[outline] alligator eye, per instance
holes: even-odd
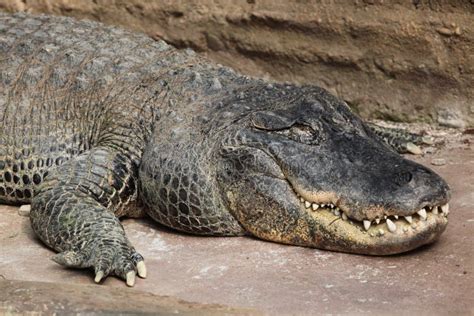
[[[290,138],[296,141],[304,143],[311,143],[312,141],[315,137],[315,132],[311,127],[304,125],[298,124],[294,124],[289,130],[289,138]]]
[[[308,144],[312,144],[312,145],[317,143],[317,132],[311,127],[307,125],[295,123],[290,127],[286,129],[277,132],[278,134],[283,135],[294,141],[301,143]]]
[[[294,124],[294,120],[291,119],[283,115],[278,115],[277,113],[269,111],[258,112],[253,114],[252,117],[251,122],[254,127],[258,129],[264,130],[268,130],[273,131],[286,129],[290,127]]]

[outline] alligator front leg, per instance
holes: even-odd
[[[136,196],[136,168],[128,157],[117,151],[99,147],[80,155],[51,172],[40,187],[32,202],[30,217],[33,229],[44,243],[59,253],[52,258],[55,262],[69,267],[94,269],[96,282],[112,274],[124,279],[129,286],[134,286],[136,273],[141,277],[146,277],[146,270],[142,256],[136,251],[127,238],[120,222],[113,213]]]

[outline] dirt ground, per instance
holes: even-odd
[[[365,118],[379,118],[397,121],[414,121],[433,122],[456,127],[474,126],[474,2],[465,0],[368,0],[342,1],[224,0],[179,1],[159,0],[0,0],[0,10],[38,12],[92,19],[147,33],[154,38],[161,38],[178,47],[190,47],[218,62],[232,67],[244,73],[275,80],[314,84],[324,87],[346,101]]]
[[[474,130],[434,129],[428,125],[410,125],[411,130],[426,131],[441,143],[425,148],[423,156],[409,157],[434,169],[447,180],[452,188],[448,229],[435,244],[402,255],[383,257],[360,256],[277,244],[249,238],[210,238],[185,235],[164,228],[148,220],[125,219],[123,224],[133,244],[145,256],[149,272],[148,279],[139,279],[134,289],[127,288],[123,282],[111,276],[101,285],[92,285],[92,272],[66,269],[48,259],[54,254],[38,241],[31,230],[28,219],[19,215],[16,207],[0,206],[0,313],[5,311],[75,312],[170,313],[170,311],[186,314],[292,314],[296,315],[315,314],[414,315],[473,315],[474,308]]]

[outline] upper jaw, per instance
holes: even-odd
[[[369,214],[379,214],[375,216],[358,219],[354,216],[354,212],[333,193],[326,193],[311,194],[306,191],[295,191],[296,195],[302,207],[309,211],[314,215],[320,212],[328,212],[332,214],[335,220],[340,219],[344,222],[356,226],[363,232],[368,232],[372,235],[379,234],[385,234],[385,232],[394,233],[400,231],[407,234],[411,231],[419,228],[418,226],[436,225],[440,223],[447,222],[447,217],[449,213],[449,203],[427,205],[417,210],[408,213],[410,215],[397,215],[397,212],[393,210],[386,210],[379,208],[374,212],[365,212]]]

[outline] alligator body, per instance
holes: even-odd
[[[446,227],[449,189],[446,183],[431,170],[405,159],[387,145],[341,101],[319,87],[271,83],[242,76],[227,68],[212,64],[189,51],[179,51],[161,41],[97,23],[57,17],[0,14],[0,203],[31,204],[30,217],[33,229],[42,241],[57,252],[53,260],[65,266],[94,269],[97,282],[111,273],[133,285],[136,273],[145,278],[146,271],[142,256],[130,245],[118,217],[144,215],[136,209],[144,209],[146,214],[161,224],[188,233],[217,236],[251,235],[275,242],[362,254],[383,255],[404,252],[436,240]]]

